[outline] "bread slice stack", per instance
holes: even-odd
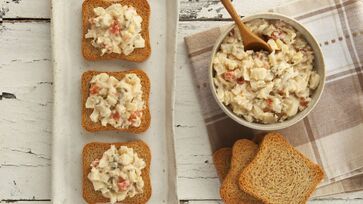
[[[223,151],[219,149],[213,156],[216,168],[219,176],[228,170],[228,173],[221,186],[220,191],[221,196],[225,203],[229,204],[240,203],[272,203],[270,204],[291,203],[297,204],[306,203],[318,184],[323,178],[324,174],[321,168],[315,164],[291,146],[281,134],[277,133],[269,133],[263,139],[259,147],[251,141],[245,140],[238,140],[233,146],[232,151],[225,147]],[[227,164],[230,159],[231,161],[230,169],[226,164],[223,168],[220,164],[223,163]],[[236,189],[236,182],[238,187]]]
[[[258,149],[257,145],[251,141],[246,139],[242,139],[235,142],[232,149],[232,155],[230,168],[228,173],[224,180],[220,189],[220,194],[222,199],[227,203],[259,203],[258,200],[248,194],[240,189],[237,178],[245,167],[254,157]]]

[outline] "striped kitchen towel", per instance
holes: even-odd
[[[326,86],[320,101],[314,110],[301,122],[289,128],[280,131],[289,141],[293,145],[311,159],[323,167],[326,176],[314,196],[323,196],[347,192],[363,190],[363,66],[363,2],[358,0],[347,0],[343,1],[335,0],[300,0],[269,11],[284,14],[295,18],[309,29],[320,43],[325,59],[327,71]],[[185,41],[192,66],[197,89],[199,93],[200,105],[207,128],[209,137],[213,151],[224,146],[231,146],[235,140],[244,137],[253,139],[257,132],[253,130],[243,127],[227,117],[218,106],[214,100],[209,88],[207,71],[210,61],[211,51],[215,41],[226,26],[222,26],[186,37]]]

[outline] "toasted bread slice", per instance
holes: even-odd
[[[82,7],[82,26],[83,30],[82,35],[82,52],[85,59],[93,61],[98,60],[104,60],[117,59],[129,61],[140,62],[146,60],[150,56],[151,52],[150,40],[149,33],[149,26],[150,8],[149,4],[147,0],[84,0]],[[133,6],[141,17],[143,21],[141,25],[142,29],[141,34],[145,41],[145,48],[138,48],[128,55],[114,53],[101,55],[101,51],[98,49],[92,46],[91,41],[93,39],[86,39],[85,36],[88,31],[90,27],[89,22],[89,18],[94,16],[93,8],[100,7],[106,8],[115,3],[119,3],[123,5]]]
[[[83,149],[83,197],[87,203],[108,203],[109,199],[104,197],[100,191],[95,191],[92,183],[87,177],[91,169],[90,164],[96,159],[101,158],[104,152],[109,149],[111,145],[115,145],[118,149],[121,146],[126,146],[133,149],[138,155],[141,158],[145,161],[146,167],[142,171],[141,175],[143,179],[144,183],[143,193],[138,194],[131,198],[129,197],[122,201],[122,203],[127,204],[143,204],[147,202],[151,196],[152,192],[150,177],[150,173],[151,153],[148,145],[140,140],[128,142],[122,143],[99,143],[95,142],[86,144]]]
[[[213,153],[213,160],[215,168],[216,168],[217,174],[220,180],[220,182],[224,182],[223,181],[227,175],[230,168],[231,159],[232,155],[232,149],[230,148],[222,148]]]
[[[261,144],[258,152],[256,156],[253,160],[242,172],[239,179],[240,188],[266,203],[287,204],[293,203],[295,204],[306,203],[306,202],[318,184],[323,178],[324,174],[320,167],[309,160],[299,152],[292,147],[284,138],[283,136],[277,133],[270,133],[266,135]]]
[[[257,145],[251,141],[246,139],[242,139],[235,142],[232,149],[232,153],[231,166],[229,171],[221,186],[220,190],[220,194],[223,201],[228,204],[242,204],[240,203],[246,204],[263,203],[256,199],[240,189],[238,183],[238,178],[243,169],[247,164],[251,162],[255,155],[258,149]]]
[[[82,120],[82,126],[88,131],[92,132],[106,130],[113,130],[133,133],[137,134],[138,133],[144,132],[148,129],[150,125],[151,117],[149,107],[150,82],[150,81],[146,73],[140,70],[129,70],[131,71],[112,72],[108,72],[88,71],[83,73],[82,78]],[[136,74],[141,80],[142,89],[143,93],[143,99],[145,102],[145,108],[141,120],[141,125],[138,127],[120,128],[116,128],[110,125],[104,126],[99,122],[95,123],[91,121],[90,116],[92,113],[93,109],[86,109],[85,104],[89,95],[89,91],[90,83],[92,77],[101,73],[106,73],[111,76],[113,76],[119,80],[120,80],[126,75],[124,74],[132,73]]]

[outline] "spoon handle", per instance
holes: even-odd
[[[248,30],[245,25],[241,20],[240,16],[238,15],[231,2],[231,0],[220,0],[232,18],[234,20],[240,31],[242,36],[243,36],[243,34],[248,32]]]

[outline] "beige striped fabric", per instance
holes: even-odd
[[[300,0],[269,11],[276,12],[291,16],[298,20],[310,30],[319,42],[325,57],[327,72],[327,80],[324,92],[318,105],[303,121],[289,128],[279,131],[286,136],[289,142],[311,159],[321,165],[324,169],[326,177],[315,193],[316,197],[355,191],[363,190],[363,49],[363,1],[355,0],[347,0],[343,1],[335,0]],[[209,88],[207,71],[210,60],[211,51],[215,41],[225,27],[218,27],[186,37],[185,41],[195,77],[196,86],[199,92],[200,105],[207,128],[209,137],[213,150],[227,146],[231,146],[236,139],[243,138],[255,139],[259,132],[243,127],[227,117],[220,109],[214,100]]]

